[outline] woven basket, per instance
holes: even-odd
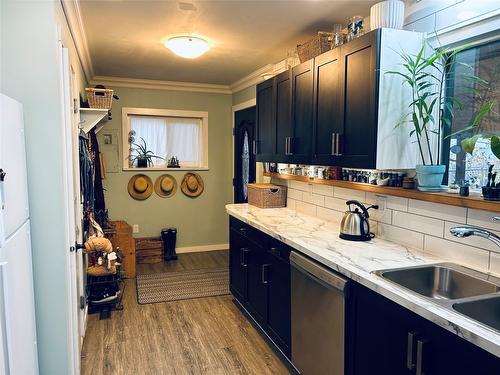
[[[299,58],[300,62],[302,63],[330,50],[332,41],[333,34],[328,32],[318,32],[318,35],[317,35],[305,43],[303,44],[297,45],[297,51]]]
[[[111,109],[112,105],[113,95],[113,90],[109,89],[86,88],[87,99],[89,103],[90,108],[103,109]]]
[[[256,206],[260,208],[275,208],[286,207],[286,187],[270,184],[248,184],[248,203],[251,205]]]

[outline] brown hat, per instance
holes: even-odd
[[[181,186],[181,190],[185,195],[189,197],[194,198],[198,197],[203,192],[204,188],[204,184],[202,179],[200,175],[196,173],[186,173],[182,181]]]
[[[149,176],[142,174],[138,174],[133,176],[130,180],[128,184],[128,191],[131,197],[137,200],[144,200],[148,198],[152,194],[153,188],[153,184],[151,179]]]
[[[175,179],[172,175],[168,174],[163,174],[156,179],[154,186],[156,194],[161,197],[166,198],[173,196],[176,192],[177,188],[177,183]]]

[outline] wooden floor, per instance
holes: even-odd
[[[146,305],[138,305],[136,296],[135,279],[129,279],[126,283],[124,298],[124,310],[120,312],[112,312],[112,319],[99,321],[98,314],[90,315],[82,353],[82,374],[145,374],[289,374],[286,368],[234,304],[231,296],[213,297]],[[186,269],[219,267],[228,265],[227,251],[202,253],[180,254],[176,264],[158,265],[138,265],[138,273],[177,271]]]

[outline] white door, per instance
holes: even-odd
[[[81,313],[78,289],[78,278],[82,277],[78,272],[75,246],[77,239],[76,235],[75,204],[74,168],[73,157],[74,153],[73,146],[73,130],[72,126],[73,110],[71,90],[70,67],[68,50],[59,41],[60,51],[60,57],[62,104],[63,111],[62,132],[63,172],[65,184],[64,193],[64,199],[66,211],[65,219],[66,227],[66,278],[68,285],[68,306],[70,306],[70,318],[68,324],[70,352],[70,360],[72,364],[71,374],[80,374],[81,337],[79,317]]]

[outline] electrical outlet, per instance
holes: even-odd
[[[383,196],[376,195],[376,203],[379,207],[378,209],[379,211],[383,211],[386,209],[387,203],[387,197]]]
[[[139,225],[137,224],[133,224],[133,233],[139,233]]]

